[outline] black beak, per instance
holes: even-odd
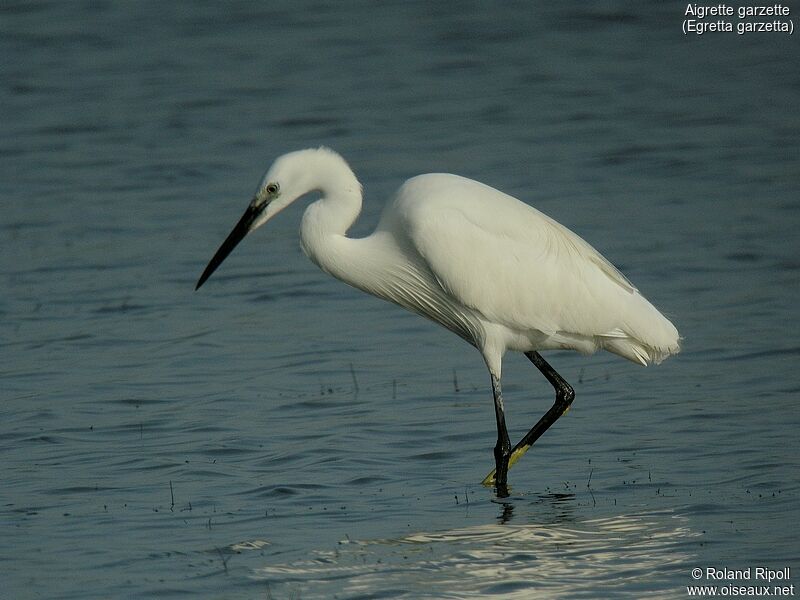
[[[224,241],[208,264],[197,282],[195,290],[199,289],[238,244],[250,231],[254,222],[265,206],[256,207],[254,202],[249,205],[247,209],[231,232]]]

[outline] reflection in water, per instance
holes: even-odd
[[[511,502],[503,502],[501,512],[497,519],[499,523],[503,524],[507,523],[511,520],[513,516],[514,504]]]
[[[573,522],[576,509],[574,493],[549,492],[537,496],[535,500],[525,499],[526,504],[537,507],[537,520],[546,523]],[[497,521],[501,524],[509,524],[514,516],[515,504],[517,500],[512,495],[508,498],[498,498],[492,501],[502,506]]]
[[[318,551],[304,559],[290,563],[264,566],[254,575],[259,579],[282,582],[286,592],[299,591],[303,598],[328,597],[352,597],[381,591],[392,597],[524,598],[538,597],[559,598],[618,596],[638,597],[645,593],[650,597],[675,597],[675,571],[691,563],[685,542],[697,535],[689,530],[685,517],[662,512],[593,519],[577,523],[554,522],[545,525],[531,524],[520,525],[496,523],[439,532],[419,532],[397,539],[381,540],[343,541],[335,551]],[[500,521],[514,512],[513,503],[503,503]]]

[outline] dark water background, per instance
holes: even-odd
[[[0,489],[0,571],[7,598],[510,598],[685,597],[692,567],[792,567],[792,583],[800,584],[800,478],[798,376],[800,56],[796,34],[681,34],[685,4],[673,2],[576,2],[495,2],[3,2],[0,6]],[[614,262],[675,321],[685,339],[682,355],[647,370],[609,355],[548,354],[579,394],[573,408],[511,472],[512,498],[501,504],[479,482],[493,464],[494,424],[488,377],[479,354],[448,332],[327,278],[305,259],[296,242],[301,206],[293,207],[242,245],[200,293],[191,291],[201,269],[242,211],[266,166],[283,151],[328,144],[348,158],[365,187],[365,210],[354,234],[369,232],[384,201],[403,179],[421,172],[448,171],[474,177],[528,201],[580,233]],[[524,358],[509,354],[503,371],[512,438],[520,436],[550,405],[550,388]]]

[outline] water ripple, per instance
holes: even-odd
[[[256,570],[254,577],[281,583],[280,589],[300,590],[303,598],[326,598],[336,590],[337,598],[380,597],[423,598],[487,598],[524,599],[543,597],[554,598],[639,597],[672,598],[679,590],[664,588],[673,571],[690,563],[692,556],[683,545],[700,534],[691,531],[686,518],[666,512],[593,519],[568,525],[529,525],[493,524],[443,531],[419,532],[395,539],[371,540],[342,540],[334,551],[317,550],[306,558],[289,563],[270,564]]]

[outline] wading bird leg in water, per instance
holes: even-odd
[[[507,496],[507,473],[509,468],[526,453],[535,442],[557,419],[568,411],[575,396],[573,388],[535,351],[523,353],[540,371],[555,389],[556,398],[553,405],[518,443],[509,451],[508,434],[506,430],[499,380],[492,376],[492,384],[495,397],[495,406],[498,430],[498,441],[495,450],[496,467],[483,481],[484,485],[495,484],[499,496]]]
[[[494,449],[495,464],[496,466],[490,481],[488,476],[484,481],[484,484],[491,485],[491,483],[496,481],[496,490],[499,497],[508,497],[507,480],[507,475],[511,453],[510,441],[505,421],[504,409],[500,379],[491,373],[491,379],[498,436],[497,443]],[[494,478],[495,471],[497,476]]]

